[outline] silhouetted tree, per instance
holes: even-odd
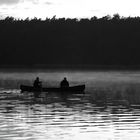
[[[56,16],[50,19],[43,20],[36,18],[32,19],[26,18],[25,20],[19,19],[15,19],[12,17],[8,17],[3,20],[0,20],[0,66],[9,65],[13,66],[16,65],[21,66],[19,65],[29,66],[38,65],[55,66],[84,67],[82,66],[88,67],[104,65],[106,66],[121,67],[134,67],[140,65],[140,54],[139,56],[140,48],[140,43],[139,39],[140,33],[140,17],[130,17],[126,18],[116,14],[112,18],[108,15],[101,18],[93,17],[90,19],[79,19],[61,18],[57,19]]]

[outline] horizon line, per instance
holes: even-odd
[[[82,19],[90,19],[88,20],[95,19],[100,19],[105,18],[109,20],[113,19],[114,17],[118,17],[118,19],[122,19],[133,18],[140,18],[140,16],[122,16],[117,13],[114,13],[113,16],[112,16],[108,14],[104,16],[99,17],[99,16],[94,15],[90,17],[78,17],[80,18],[76,17],[71,18],[73,17],[58,17],[55,15],[51,17],[47,17],[47,15],[45,19],[43,19],[35,16],[33,17],[29,17],[23,18],[11,16],[7,16],[3,17],[1,15],[0,20],[4,20],[9,18],[10,20],[10,18],[16,21],[17,20],[35,20],[33,19],[44,21],[48,19],[51,20],[65,19],[66,20],[71,19],[75,19],[79,21]]]

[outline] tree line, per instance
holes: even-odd
[[[113,17],[107,16],[101,18],[93,17],[89,19],[80,19],[58,18],[58,19],[54,17],[50,19],[46,17],[46,20],[36,19],[38,18],[30,19],[28,18],[24,20],[20,19],[14,19],[13,17],[9,17],[0,20],[0,66],[28,66],[32,66],[61,67],[92,67],[96,66],[123,67],[131,67],[140,66],[140,17],[120,17],[117,13]]]

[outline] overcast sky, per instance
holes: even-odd
[[[140,0],[0,0],[0,15],[1,17],[10,16],[21,18],[25,18],[29,17],[33,18],[34,17],[43,18],[56,16],[57,17],[83,18],[87,17],[88,18],[95,16],[100,17],[107,15],[112,15],[116,13],[118,13],[122,16],[140,16]]]

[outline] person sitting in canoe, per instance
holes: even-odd
[[[65,78],[61,81],[60,86],[61,88],[65,88],[69,87],[69,82],[68,82],[66,77],[63,77]]]
[[[33,83],[34,88],[41,88],[42,87],[42,83],[39,79],[39,77],[37,77],[34,82],[34,85]]]

